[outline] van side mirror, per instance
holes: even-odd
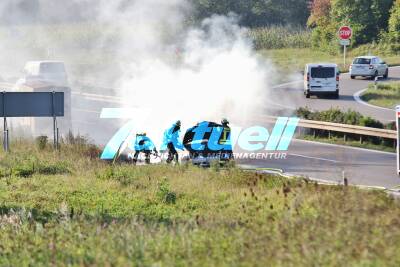
[[[387,64],[384,60],[381,64]]]

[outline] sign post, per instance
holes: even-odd
[[[400,122],[400,106],[396,106],[396,119],[397,137],[397,174],[400,175],[400,142],[400,128],[399,130]]]
[[[342,26],[339,30],[338,34],[340,39],[340,44],[343,45],[344,53],[344,68],[346,68],[346,60],[347,46],[350,45],[350,39],[352,36],[352,29],[348,26]]]

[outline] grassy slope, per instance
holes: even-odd
[[[292,71],[302,71],[306,63],[330,62],[337,63],[341,67],[342,71],[347,71],[348,66],[351,62],[354,57],[364,55],[357,50],[353,52],[349,52],[347,60],[347,67],[345,70],[343,67],[343,55],[332,55],[328,53],[310,48],[289,48],[287,49],[263,50],[258,51],[260,54],[271,59],[275,64],[285,70]],[[381,57],[390,65],[400,65],[400,55],[386,54]],[[378,51],[375,52],[379,55]]]
[[[393,82],[395,83],[383,84],[378,85],[378,90],[376,90],[372,84],[369,88],[361,97],[361,99],[373,105],[389,108],[395,108],[395,106],[400,104],[400,82]]]
[[[166,266],[226,266],[239,265],[243,266],[290,265],[294,266],[327,265],[390,265],[395,266],[400,264],[400,203],[379,192],[348,188],[319,186],[302,181],[289,181],[282,178],[255,174],[234,169],[228,170],[204,170],[188,166],[172,167],[166,166],[134,167],[125,165],[113,167],[87,156],[94,154],[95,150],[84,147],[65,147],[59,155],[49,151],[38,151],[29,144],[21,143],[12,145],[14,152],[8,155],[1,153],[0,206],[0,265],[22,266],[30,265],[92,265],[149,266],[155,264]]]

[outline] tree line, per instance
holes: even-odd
[[[340,26],[347,25],[352,27],[354,34],[352,40],[352,45],[356,46],[373,42],[400,43],[400,0],[191,0],[196,8],[196,14],[199,19],[215,14],[226,14],[233,12],[239,15],[241,24],[250,28],[259,27],[267,27],[273,25],[285,25],[306,27],[312,30],[312,41],[314,46],[319,47],[337,47],[338,43],[337,33]]]
[[[345,25],[351,26],[353,30],[352,45],[356,46],[373,42],[379,42],[395,44],[400,43],[400,0],[314,0],[311,6],[311,13],[306,25],[313,30],[312,38],[314,46],[325,47],[333,47],[337,42],[337,32],[340,26]]]

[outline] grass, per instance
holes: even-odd
[[[135,167],[128,165],[112,166],[93,157],[93,147],[85,145],[64,145],[58,154],[47,148],[37,148],[30,143],[21,141],[12,145],[13,151],[9,154],[0,153],[1,176],[0,183],[0,266],[97,266],[316,266],[398,266],[400,262],[400,202],[379,191],[365,191],[350,187],[317,185],[306,180],[288,180],[279,177],[243,171],[235,168],[223,170],[198,168],[187,165],[174,167],[163,165]],[[56,172],[41,172],[35,166],[51,166]],[[26,175],[16,172],[21,166],[30,172]]]
[[[400,82],[393,82],[391,83],[378,84],[378,89],[375,89],[374,85],[370,85],[367,91],[366,90],[360,98],[370,104],[382,107],[394,109],[393,108],[400,104]]]
[[[368,53],[360,49],[356,49],[352,51],[349,51],[347,58],[347,64],[345,69],[343,66],[343,55],[340,53],[333,55],[329,53],[316,49],[312,48],[286,48],[284,49],[274,49],[268,50],[264,49],[259,51],[260,55],[269,58],[280,68],[284,71],[294,72],[298,72],[302,71],[307,63],[312,63],[325,62],[334,63],[338,64],[342,72],[347,72],[353,58],[357,56],[368,54]],[[390,65],[400,65],[400,55],[388,53],[386,53],[381,57]],[[382,54],[377,51],[372,50],[372,53],[379,56]]]
[[[326,137],[317,136],[315,137],[311,135],[304,135],[296,137],[299,139],[311,141],[315,142],[319,142],[331,144],[343,145],[355,147],[368,149],[382,151],[395,153],[396,152],[396,148],[392,146],[393,147],[391,147],[387,145],[378,144],[374,144],[370,142],[366,142],[360,143],[360,141],[352,140],[346,140],[345,142],[343,137],[338,137],[334,136],[330,138]]]

